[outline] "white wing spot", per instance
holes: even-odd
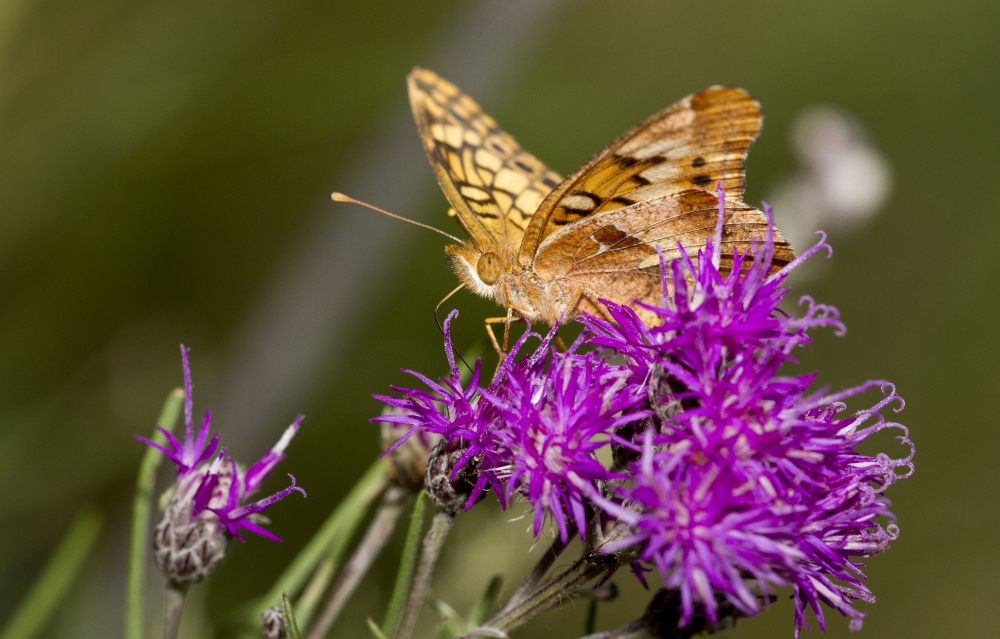
[[[502,167],[502,160],[497,156],[484,149],[481,148],[476,151],[475,160],[477,164],[495,173]]]
[[[516,206],[523,211],[530,212],[536,211],[543,198],[542,194],[532,189],[528,189],[520,194],[516,201]]]
[[[528,178],[521,174],[505,168],[498,172],[494,181],[493,187],[502,189],[511,193],[519,193],[525,189],[529,183]]]
[[[481,201],[485,201],[490,199],[490,195],[483,190],[472,186],[465,185],[460,188],[462,195],[470,199]]]
[[[594,208],[595,204],[593,199],[585,196],[575,195],[571,195],[563,198],[559,203],[560,206],[567,208],[579,210],[588,211]]]

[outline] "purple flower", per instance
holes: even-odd
[[[822,241],[781,270],[772,269],[773,233],[771,225],[763,244],[754,244],[744,253],[734,250],[731,271],[722,274],[720,245],[724,202],[720,188],[720,214],[715,236],[693,260],[680,246],[681,257],[671,263],[671,279],[661,253],[664,292],[661,306],[645,306],[662,319],[660,326],[645,326],[630,308],[605,302],[615,324],[588,315],[581,320],[592,333],[589,342],[624,354],[632,388],[647,395],[658,417],[643,437],[640,459],[630,468],[632,479],[618,490],[621,503],[593,496],[607,511],[628,526],[628,533],[605,551],[636,547],[642,560],[654,564],[667,586],[681,592],[682,625],[690,622],[697,604],[715,624],[718,592],[746,615],[757,613],[761,599],[746,586],[745,579],[755,579],[765,596],[773,585],[793,585],[796,608],[796,635],[805,622],[805,608],[812,607],[824,628],[821,601],[850,617],[854,628],[864,616],[851,605],[853,599],[873,600],[855,557],[878,553],[898,533],[894,523],[883,528],[874,518],[893,518],[881,492],[897,479],[911,474],[913,449],[904,427],[884,420],[879,411],[893,403],[904,406],[891,385],[877,380],[835,395],[806,392],[814,376],[784,377],[777,373],[796,347],[808,343],[807,329],[828,325],[843,333],[836,309],[802,298],[808,309],[803,317],[790,317],[777,307],[789,289],[783,285],[789,271],[806,258],[826,246]],[[901,459],[860,455],[854,448],[871,434],[885,428],[898,428],[910,454]],[[878,385],[886,395],[875,407],[845,420],[843,400]]]
[[[165,430],[158,427],[168,440],[166,447],[136,434],[137,439],[163,452],[177,467],[177,480],[171,490],[163,519],[157,528],[154,540],[154,558],[167,576],[179,583],[191,583],[202,579],[212,572],[222,557],[232,536],[244,542],[240,529],[280,542],[280,538],[263,527],[259,513],[295,491],[305,494],[290,474],[291,486],[259,501],[249,501],[249,497],[257,491],[270,471],[284,458],[284,451],[299,428],[303,416],[297,417],[274,446],[259,460],[248,468],[240,466],[222,450],[215,456],[218,440],[217,433],[209,442],[210,412],[206,414],[196,437],[192,417],[192,387],[187,348],[181,346],[185,384],[185,431],[183,443]]]
[[[628,371],[607,363],[591,354],[559,353],[548,344],[554,332],[533,355],[502,368],[503,382],[496,388],[482,393],[499,411],[504,426],[498,430],[498,440],[509,462],[510,474],[506,481],[508,500],[516,489],[534,506],[534,535],[539,535],[547,511],[553,517],[563,541],[568,539],[567,516],[573,521],[582,538],[586,530],[585,497],[596,490],[595,483],[622,476],[605,468],[596,458],[596,450],[609,444],[617,427],[646,417],[652,413],[631,411],[646,399],[624,389]]]
[[[451,467],[452,478],[470,461],[475,460],[479,467],[492,469],[503,465],[497,430],[501,425],[498,411],[490,403],[481,401],[481,360],[475,362],[470,380],[463,385],[461,372],[456,363],[450,330],[451,323],[459,312],[453,310],[444,322],[445,349],[450,374],[435,382],[421,373],[407,369],[402,369],[419,380],[428,388],[414,389],[392,386],[392,390],[402,393],[402,397],[373,395],[393,410],[369,421],[389,423],[409,429],[381,455],[388,455],[414,435],[423,436],[429,434],[438,435],[451,450],[461,450]],[[466,508],[473,504],[487,485],[491,485],[502,501],[503,489],[494,472],[480,472]],[[523,337],[516,346],[523,344]]]
[[[635,410],[646,399],[625,387],[628,372],[591,355],[557,352],[551,345],[557,326],[544,338],[529,329],[519,338],[487,387],[479,386],[481,363],[477,360],[469,383],[464,384],[454,358],[449,328],[457,312],[452,312],[444,324],[446,351],[450,368],[450,374],[436,382],[416,372],[406,371],[420,379],[428,389],[392,388],[403,397],[374,396],[395,410],[372,420],[409,427],[409,431],[387,453],[416,433],[440,435],[450,450],[460,450],[450,469],[452,478],[468,463],[474,460],[478,475],[465,506],[469,509],[488,485],[493,489],[504,507],[516,492],[533,504],[535,535],[539,533],[547,513],[551,514],[563,540],[568,539],[570,522],[584,535],[585,528],[584,496],[595,489],[596,482],[617,477],[596,461],[596,450],[614,440],[614,430],[623,424],[638,420],[652,413]],[[528,339],[541,339],[540,345],[531,353],[518,357]]]

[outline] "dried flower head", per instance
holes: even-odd
[[[248,498],[257,491],[270,471],[284,458],[284,451],[299,428],[302,416],[298,417],[286,430],[278,442],[259,460],[248,468],[240,466],[223,450],[212,459],[218,443],[218,434],[209,441],[210,413],[206,414],[196,437],[192,417],[192,388],[187,349],[181,346],[185,384],[185,430],[183,443],[164,429],[158,427],[167,439],[167,447],[136,434],[137,439],[163,452],[177,467],[177,480],[168,493],[164,516],[154,534],[154,559],[166,576],[177,584],[187,584],[199,581],[210,575],[224,555],[229,542],[234,537],[244,542],[240,529],[277,541],[282,540],[261,525],[267,521],[259,514],[275,502],[296,491],[305,495],[305,491],[295,485],[294,476],[289,487],[269,497],[248,503]]]

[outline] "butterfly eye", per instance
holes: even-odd
[[[495,253],[491,252],[487,252],[480,257],[477,264],[477,273],[481,281],[487,285],[492,285],[498,280],[501,273],[501,266],[499,256]]]

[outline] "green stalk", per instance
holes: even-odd
[[[103,521],[103,515],[94,509],[85,509],[76,516],[69,530],[63,537],[54,553],[24,599],[11,616],[0,634],[0,639],[32,639],[40,633],[56,608],[63,599],[78,574],[98,537]]]
[[[383,495],[382,503],[372,519],[368,529],[355,549],[351,558],[345,565],[320,615],[307,634],[307,639],[322,639],[327,636],[329,629],[335,622],[343,608],[393,534],[398,519],[403,509],[403,503],[411,493],[397,486],[390,486]],[[307,615],[304,610],[307,598],[304,594],[299,603],[299,618],[304,629],[308,626],[315,608],[315,602],[312,602]],[[318,580],[315,575],[306,594]],[[316,590],[325,589],[325,582],[321,587],[318,583]]]
[[[427,497],[425,492],[421,491],[418,496],[412,514],[392,596],[381,631],[385,637],[395,638],[398,631],[404,607],[406,603],[418,557],[426,508]]]
[[[519,627],[535,616],[577,595],[577,589],[592,579],[606,573],[612,566],[602,562],[590,562],[585,555],[564,571],[538,587],[529,595],[518,601],[513,600],[499,613],[482,627],[508,634],[512,630]]]
[[[320,529],[292,562],[267,593],[246,611],[242,626],[244,630],[242,636],[255,639],[259,637],[259,625],[261,616],[267,608],[280,601],[285,592],[292,598],[297,595],[317,566],[329,556],[332,548],[339,544],[341,551],[363,519],[368,507],[379,495],[387,484],[387,464],[382,460],[377,460],[362,477],[324,523]]]
[[[144,591],[145,570],[149,547],[149,521],[153,491],[155,487],[157,472],[164,455],[154,447],[147,447],[141,462],[135,490],[129,547],[125,613],[125,639],[142,639],[143,631]],[[176,387],[168,397],[157,420],[157,425],[168,431],[173,431],[180,415],[184,397],[184,391]],[[156,443],[165,444],[167,439],[157,429],[150,438]]]
[[[433,517],[431,526],[424,538],[420,560],[402,617],[396,639],[411,639],[418,618],[431,583],[435,567],[446,539],[455,521],[455,512],[439,508]]]
[[[165,588],[164,611],[164,639],[177,639],[179,634],[185,600],[188,586],[185,584],[178,584],[169,580]]]

